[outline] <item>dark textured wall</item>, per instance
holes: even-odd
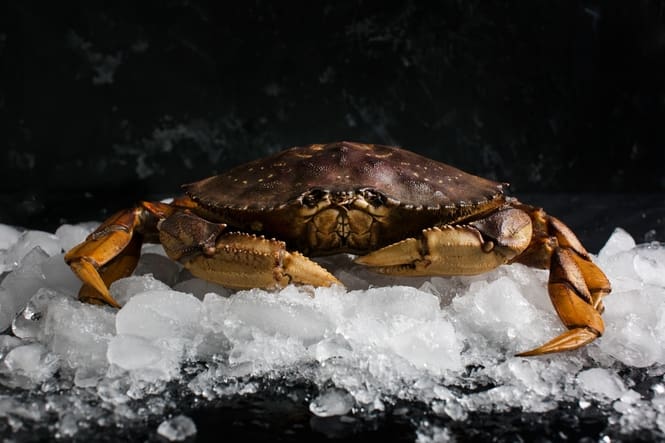
[[[665,3],[657,1],[413,1],[276,1],[226,2],[187,0],[131,2],[38,2],[10,0],[1,12],[0,51],[0,192],[5,200],[4,221],[27,224],[40,217],[72,218],[70,205],[79,200],[94,210],[104,207],[100,199],[128,202],[148,196],[176,193],[180,183],[198,179],[242,162],[293,145],[344,139],[401,145],[482,175],[513,183],[513,192],[590,191],[665,191]]]

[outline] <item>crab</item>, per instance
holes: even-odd
[[[398,147],[346,142],[295,147],[236,167],[224,173],[184,186],[185,195],[169,203],[145,201],[112,215],[81,243],[67,252],[64,259],[83,282],[79,297],[84,301],[120,307],[107,289],[113,281],[131,274],[138,263],[142,242],[161,243],[167,255],[187,268],[194,276],[232,288],[277,288],[292,284],[327,286],[341,284],[336,277],[308,257],[345,253],[356,255],[355,263],[393,276],[450,276],[482,274],[503,264],[517,263],[549,270],[548,291],[554,308],[567,330],[543,345],[517,355],[528,356],[573,350],[591,342],[604,333],[602,298],[612,291],[608,280],[572,231],[556,218],[505,194],[506,184],[482,178]]]

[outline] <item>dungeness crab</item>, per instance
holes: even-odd
[[[183,186],[187,196],[175,199],[172,203],[142,202],[133,208],[117,212],[65,256],[65,260],[84,283],[79,295],[83,300],[119,306],[107,290],[112,281],[130,274],[136,266],[142,242],[161,242],[168,256],[184,265],[194,275],[232,288],[279,287],[292,283],[320,286],[340,284],[337,278],[306,256],[347,253],[358,254],[355,262],[386,274],[405,276],[439,275],[443,276],[480,274],[506,263],[519,263],[550,270],[548,289],[553,304],[567,331],[540,347],[518,355],[527,356],[575,349],[596,339],[604,332],[602,298],[611,291],[607,277],[591,260],[585,248],[567,226],[545,212],[504,195],[504,185],[468,173],[396,147],[346,142],[297,147],[236,167],[225,173]]]

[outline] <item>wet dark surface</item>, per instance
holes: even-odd
[[[218,436],[219,426],[235,436],[239,440],[245,436],[251,440],[296,441],[349,441],[353,442],[378,441],[412,442],[416,440],[416,426],[427,421],[429,428],[446,428],[455,441],[487,442],[544,441],[579,441],[586,438],[596,442],[606,435],[612,436],[612,441],[650,441],[663,436],[657,432],[646,431],[621,436],[618,428],[609,425],[605,411],[592,407],[583,410],[573,404],[562,404],[557,410],[545,413],[524,413],[519,410],[502,413],[471,413],[467,421],[455,421],[445,416],[436,416],[422,404],[400,401],[390,406],[386,412],[364,417],[338,417],[322,418],[314,416],[307,411],[307,405],[284,398],[271,398],[269,392],[237,402],[232,401],[213,409],[204,409],[191,413],[199,428],[198,441],[213,441]],[[419,433],[427,436],[427,428],[420,427]]]
[[[17,442],[53,441],[102,442],[130,441],[163,442],[169,441],[155,432],[161,421],[169,414],[185,414],[196,422],[197,434],[183,441],[193,442],[244,441],[309,442],[362,442],[371,441],[412,442],[419,438],[440,436],[443,428],[450,439],[443,441],[496,442],[535,441],[546,442],[580,441],[644,442],[662,441],[665,436],[658,430],[623,431],[620,424],[610,419],[611,409],[592,404],[583,408],[574,403],[560,403],[557,409],[543,413],[523,412],[517,409],[493,413],[471,412],[465,421],[455,421],[445,415],[435,415],[429,407],[421,403],[401,400],[386,404],[386,411],[369,413],[361,410],[349,415],[323,418],[309,413],[308,404],[318,391],[306,382],[288,381],[284,379],[256,380],[260,386],[257,393],[208,401],[194,396],[183,386],[173,383],[163,396],[175,402],[167,410],[164,417],[152,415],[104,426],[93,423],[80,423],[79,431],[72,436],[57,437],[48,420],[23,426],[13,432],[4,418],[0,420],[0,434]],[[651,396],[649,390],[639,386],[649,386],[663,376],[650,377],[646,370],[625,368],[624,379],[635,382],[637,390],[648,400]],[[20,394],[29,403],[30,394]]]

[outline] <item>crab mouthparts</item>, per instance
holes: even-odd
[[[315,250],[322,251],[328,250],[332,251],[347,250],[351,251],[366,250],[372,241],[375,222],[375,217],[363,210],[351,207],[334,204],[324,208],[313,215],[309,221],[307,230],[309,247]]]

